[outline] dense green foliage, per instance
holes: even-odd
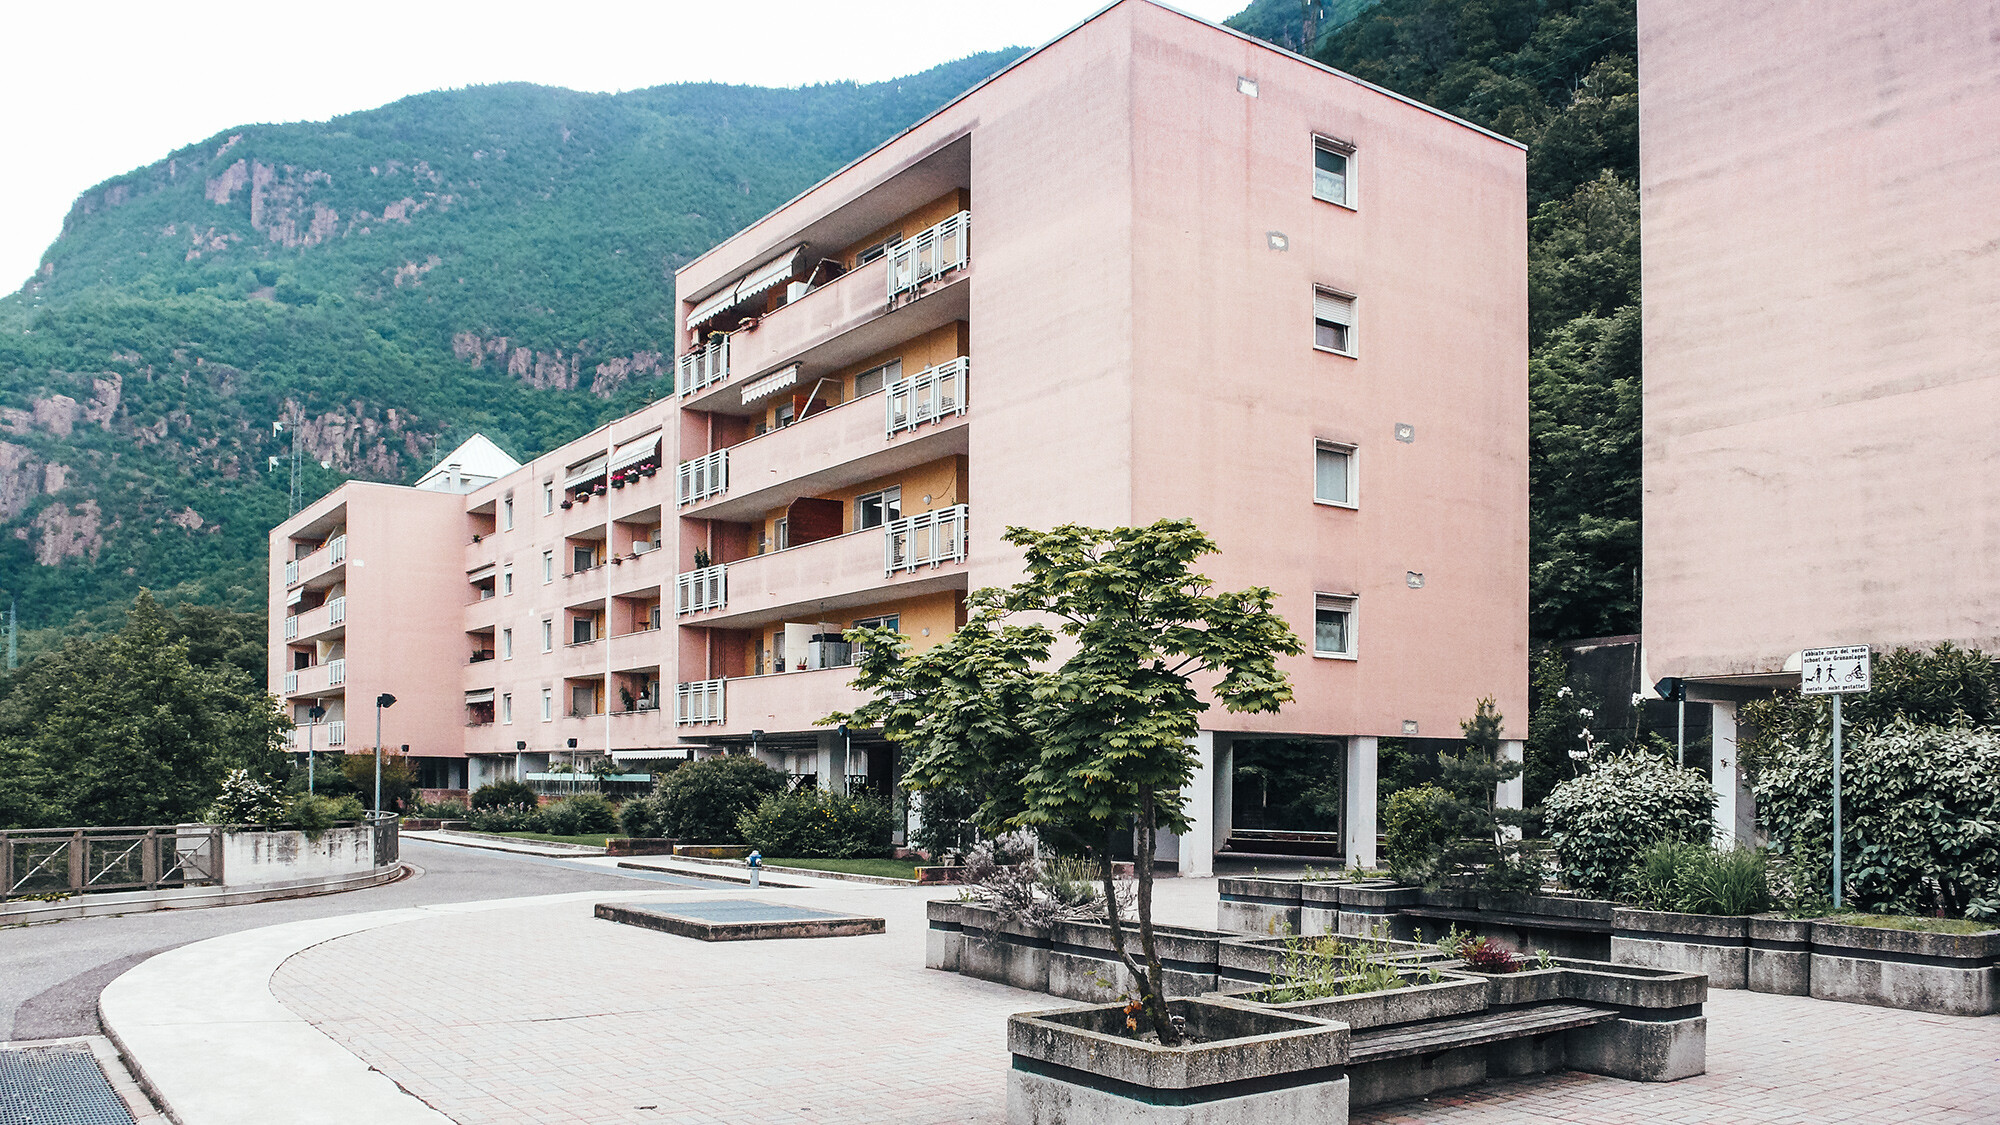
[[[732,755],[693,762],[673,770],[658,786],[650,799],[657,812],[658,835],[704,844],[738,843],[743,841],[737,822],[767,796],[785,791],[786,775],[747,755]]]
[[[618,810],[606,797],[596,793],[579,793],[543,805],[539,811],[539,830],[553,835],[564,836],[609,833],[618,830]]]
[[[1581,894],[1615,899],[1631,894],[1632,873],[1649,847],[1661,841],[1708,844],[1715,796],[1705,777],[1697,771],[1678,768],[1668,759],[1640,751],[1632,751],[1603,760],[1589,772],[1556,785],[1543,805],[1544,820],[1564,884]]]
[[[470,809],[475,810],[512,806],[537,807],[539,799],[533,788],[525,782],[513,780],[503,780],[484,784],[470,795]]]
[[[1661,839],[1645,850],[1628,875],[1625,890],[1633,901],[1650,910],[1716,915],[1741,915],[1762,912],[1771,906],[1765,853],[1744,847],[1722,852],[1706,843]]]
[[[1382,818],[1385,840],[1383,862],[1398,881],[1416,884],[1429,884],[1435,876],[1438,862],[1449,842],[1450,830],[1441,814],[1441,807],[1449,795],[1441,788],[1430,783],[1394,791],[1387,799]]]
[[[890,805],[876,796],[843,796],[811,786],[792,792],[767,796],[754,808],[741,815],[737,827],[742,839],[765,856],[792,856],[808,858],[881,858],[891,854],[891,835],[894,825]]]
[[[295,407],[303,413],[306,500],[353,476],[408,483],[448,447],[477,430],[524,460],[666,392],[671,383],[673,270],[1011,60],[1003,50],[888,82],[773,89],[685,83],[606,96],[518,84],[428,93],[326,122],[241,126],[94,187],[79,198],[33,280],[0,303],[0,588],[19,597],[28,653],[59,644],[53,626],[115,628],[99,611],[149,587],[199,581],[206,601],[240,585],[261,603],[268,529],[287,514],[289,440],[272,426]]]
[[[978,827],[989,835],[1026,827],[1064,854],[1095,858],[1109,891],[1116,838],[1135,831],[1140,958],[1128,952],[1115,899],[1107,916],[1118,955],[1142,987],[1148,1023],[1166,1045],[1181,1037],[1168,1016],[1150,910],[1157,831],[1187,832],[1190,822],[1182,797],[1199,759],[1193,745],[1206,703],[1197,692],[1195,677],[1213,683],[1210,694],[1230,712],[1275,713],[1293,694],[1276,660],[1304,647],[1273,608],[1275,596],[1266,586],[1217,593],[1193,565],[1217,547],[1191,520],[1164,519],[1142,528],[1063,525],[1045,532],[1010,526],[1001,538],[1022,550],[1025,578],[1009,588],[976,590],[968,599],[969,622],[941,644],[918,655],[889,630],[850,633],[866,649],[855,685],[872,698],[852,715],[832,715],[823,721],[877,726],[906,752],[904,783],[913,792],[946,787],[978,796]],[[1046,625],[1005,625],[1011,614],[1054,623],[1075,648],[1052,665],[1055,632]]]
[[[1445,827],[1445,847],[1437,862],[1438,877],[1458,882],[1472,881],[1495,890],[1523,890],[1539,888],[1542,873],[1520,860],[1518,841],[1521,831],[1531,825],[1532,812],[1498,806],[1498,786],[1521,776],[1525,765],[1500,755],[1503,720],[1491,698],[1477,700],[1474,715],[1460,723],[1466,744],[1460,752],[1439,754],[1441,799],[1436,804],[1436,813]]]
[[[8,679],[0,708],[0,827],[31,827],[163,824],[200,818],[220,793],[225,774],[240,769],[256,784],[282,783],[290,769],[283,741],[290,724],[257,678],[229,659],[231,623],[213,611],[185,618],[160,606],[144,591],[133,601],[124,630],[100,640],[75,639],[25,666]],[[186,636],[191,627],[209,638],[196,645]]]
[[[1384,0],[1380,4],[1324,3],[1312,57],[1524,142],[1528,153],[1530,334],[1531,630],[1536,637],[1559,640],[1637,631],[1640,507],[1640,356],[1636,20],[1633,0]],[[1300,5],[1260,0],[1231,21],[1245,30],[1293,47],[1300,27]]]

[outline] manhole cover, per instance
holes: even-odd
[[[87,1047],[52,1047],[0,1051],[0,1125],[133,1125],[133,1119],[104,1076],[96,1060]]]

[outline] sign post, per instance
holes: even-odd
[[[1842,847],[1842,694],[1867,692],[1873,683],[1869,646],[1840,646],[1805,650],[1802,654],[1800,691],[1807,695],[1832,694],[1831,750],[1832,754],[1832,898],[1836,912],[1843,907]]]

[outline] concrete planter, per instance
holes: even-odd
[[[1049,992],[1049,958],[1052,945],[1050,928],[1001,921],[994,911],[971,904],[959,904],[961,932],[958,971],[965,975],[1035,992]]]
[[[1454,927],[1520,951],[1546,950],[1557,956],[1594,960],[1609,958],[1614,902],[1559,895],[1492,894],[1483,891],[1421,891],[1417,904],[1403,909],[1405,924],[1422,930],[1425,936],[1436,938]]]
[[[1166,1048],[1126,1036],[1122,1004],[1019,1014],[1009,1020],[1008,1041],[1012,1058],[1007,1097],[1008,1125],[1127,1125],[1246,1125],[1270,1122],[1344,1123],[1348,1117],[1347,1027],[1220,1000],[1190,999],[1170,1002],[1198,1043]]]
[[[1289,944],[1297,939],[1284,937],[1246,938],[1224,940],[1217,949],[1217,976],[1224,989],[1238,983],[1254,985],[1268,982],[1279,972]],[[1381,957],[1416,964],[1445,960],[1444,956],[1428,945],[1384,939],[1348,936],[1341,939],[1347,944],[1364,948]]]
[[[1417,905],[1423,892],[1416,888],[1387,883],[1342,884],[1338,889],[1339,913],[1334,933],[1361,936],[1377,936],[1407,941],[1413,938],[1417,924],[1401,914],[1404,908]]]
[[[1610,958],[1611,962],[1704,973],[1713,987],[1731,989],[1748,988],[1749,940],[1749,916],[1711,916],[1619,908],[1614,911]]]
[[[671,855],[677,841],[663,838],[638,838],[612,837],[606,839],[605,854],[610,856]]]
[[[314,878],[334,878],[372,871],[375,867],[375,829],[366,825],[330,828],[314,839],[302,831],[230,831],[222,834],[222,885],[230,887],[275,883]]]
[[[1218,881],[1217,929],[1240,933],[1274,935],[1298,934],[1302,932],[1301,909],[1303,882],[1297,878],[1267,877],[1220,877]]]
[[[673,847],[671,854],[684,857],[710,859],[745,859],[752,849],[747,845],[689,844],[678,844]]]
[[[1748,921],[1749,947],[1747,961],[1747,987],[1752,991],[1788,995],[1810,996],[1811,942],[1811,921],[1784,918],[1773,914],[1751,916]]]
[[[1397,1024],[1407,1024],[1476,1013],[1487,1009],[1487,982],[1452,972],[1439,971],[1440,980],[1432,981],[1429,973],[1411,970],[1400,974],[1406,986],[1344,996],[1276,1003],[1261,999],[1269,986],[1236,989],[1218,994],[1226,998],[1293,1015],[1343,1023],[1357,1031]]]
[[[927,902],[926,907],[927,923],[925,964],[927,968],[956,972],[960,971],[960,955],[964,940],[963,931],[964,911],[969,904],[950,900]]]
[[[1815,921],[1811,923],[1810,995],[1817,998],[1950,1015],[1979,1016],[2000,1012],[2000,928],[1973,934],[1939,934]]]
[[[1051,927],[1047,991],[1056,996],[1088,1002],[1102,1002],[1138,992],[1140,985],[1114,951],[1109,924],[1072,922]],[[1163,965],[1163,987],[1168,996],[1197,996],[1217,989],[1218,946],[1232,937],[1226,933],[1155,924],[1154,929],[1155,949]],[[1129,952],[1139,960],[1139,939],[1136,920],[1121,919]]]

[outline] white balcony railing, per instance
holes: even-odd
[[[970,211],[961,211],[888,251],[887,296],[892,301],[900,294],[916,289],[928,281],[964,267],[969,259]]]
[[[288,694],[297,692],[299,678],[298,671],[286,671],[283,675],[283,691]]]
[[[284,639],[288,641],[296,639],[299,632],[298,616],[294,615],[285,618],[284,629]]]
[[[677,616],[726,607],[727,602],[726,564],[719,564],[677,575]]]
[[[678,371],[678,392],[684,397],[712,384],[725,380],[728,376],[728,334],[718,333],[711,336],[705,346],[680,356]]]
[[[678,724],[722,723],[724,719],[725,680],[720,679],[680,683],[677,687],[675,720]]]
[[[347,536],[343,534],[334,538],[329,545],[330,553],[329,565],[337,565],[344,562],[347,556]]]
[[[340,746],[345,744],[345,720],[335,720],[326,724],[327,734],[327,745],[332,746]]]
[[[897,519],[885,525],[885,574],[916,569],[921,566],[961,561],[966,557],[966,532],[969,506],[963,504]]]
[[[724,449],[681,463],[678,468],[678,503],[684,505],[726,492],[729,482],[728,450]]]
[[[890,436],[951,415],[963,415],[967,408],[967,380],[969,372],[969,357],[960,357],[947,363],[924,369],[887,387],[885,400],[886,434]]]
[[[343,624],[345,617],[345,597],[341,596],[328,600],[328,625],[334,625]]]
[[[327,663],[327,682],[329,686],[338,686],[344,684],[344,659],[337,659]]]
[[[299,580],[299,564],[297,560],[285,562],[284,571],[284,581],[287,586],[296,585]]]

